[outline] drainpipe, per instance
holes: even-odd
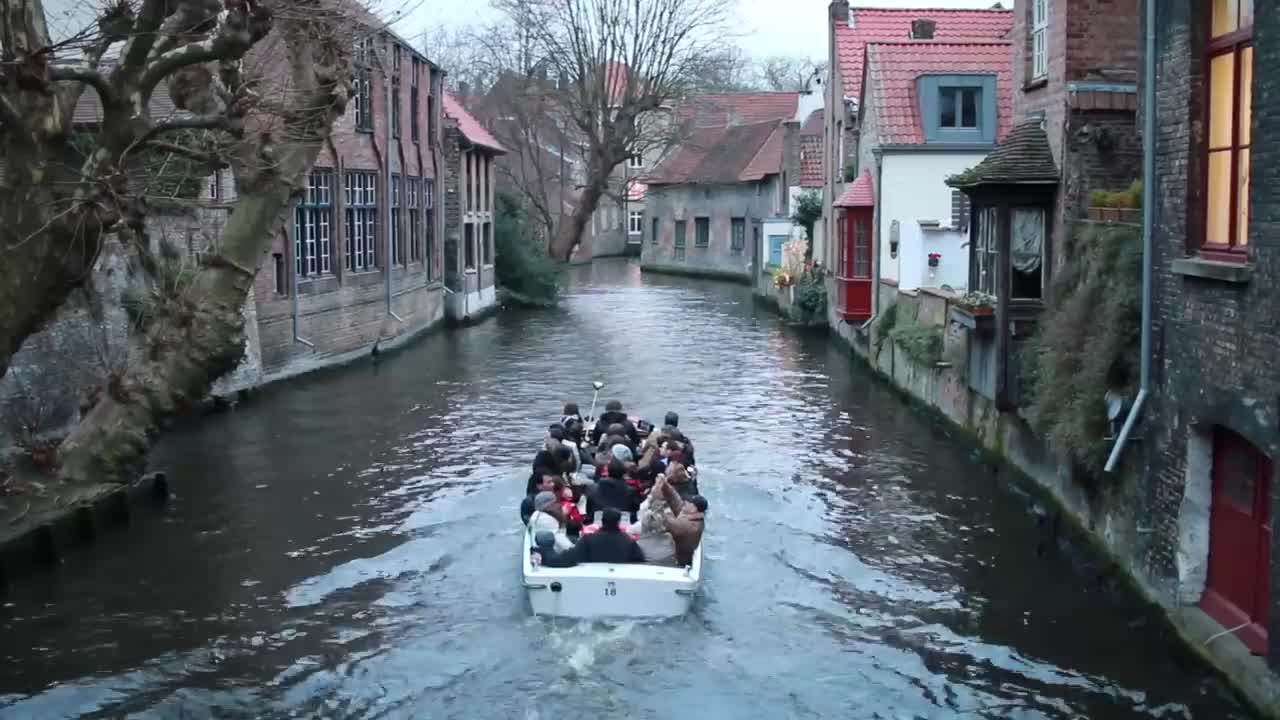
[[[291,297],[291,305],[293,338],[295,342],[314,350],[316,346],[311,342],[301,337],[299,330],[300,321],[299,316],[297,260],[296,256],[289,257],[289,262],[295,266],[290,273],[292,278],[290,295]],[[288,239],[286,235],[286,243]]]
[[[1151,356],[1153,232],[1154,227],[1155,143],[1156,17],[1155,0],[1145,0],[1145,41],[1143,103],[1143,256],[1140,382],[1139,391],[1119,434],[1104,468],[1107,473],[1114,471],[1148,395],[1150,384],[1150,360]]]
[[[388,52],[384,62],[384,91],[386,115],[384,121],[385,150],[383,154],[385,165],[385,201],[386,211],[384,227],[386,253],[384,286],[387,315],[404,324],[403,319],[394,312],[392,302],[393,247],[392,238],[392,201],[394,194],[391,158],[392,154],[392,128],[391,123],[393,100],[391,78],[393,60],[389,53],[399,51],[389,37],[387,43]]]

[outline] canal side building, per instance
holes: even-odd
[[[444,150],[445,278],[450,293],[446,303],[447,318],[454,322],[469,321],[496,308],[496,286],[494,246],[495,159],[507,151],[487,129],[471,115],[453,95],[446,92],[444,96],[445,133]]]
[[[257,276],[254,293],[264,383],[367,353],[374,345],[400,342],[438,324],[445,318],[440,239],[444,220],[434,212],[442,200],[437,170],[442,166],[441,92],[443,72],[400,37],[384,32],[361,43],[355,55],[356,79],[346,115],[335,124],[331,143],[321,150],[292,218],[280,228],[271,256]]]
[[[1158,183],[1152,269],[1154,298],[1152,403],[1145,416],[1152,522],[1150,565],[1154,581],[1167,590],[1173,604],[1190,617],[1209,618],[1203,633],[1230,631],[1216,652],[1227,654],[1241,644],[1256,656],[1257,688],[1280,702],[1280,686],[1262,667],[1280,668],[1279,553],[1273,553],[1272,534],[1276,516],[1276,462],[1280,455],[1280,371],[1275,362],[1280,344],[1280,248],[1276,242],[1277,197],[1267,178],[1275,174],[1272,156],[1280,147],[1264,142],[1280,109],[1280,48],[1280,16],[1249,1],[1169,0],[1158,3],[1155,163]]]

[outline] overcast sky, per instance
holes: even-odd
[[[742,22],[738,30],[738,44],[750,54],[759,57],[777,54],[807,56],[820,59],[826,54],[826,24],[827,0],[724,0],[737,7]],[[454,27],[491,22],[497,18],[497,13],[489,7],[488,0],[383,0],[383,7],[392,12],[399,8],[405,17],[394,23],[396,31],[419,44],[424,29],[442,25]],[[850,4],[862,7],[988,8],[997,0],[855,0]],[[1004,7],[1012,7],[1012,0],[1003,0]]]

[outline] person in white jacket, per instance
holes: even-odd
[[[563,511],[554,494],[548,491],[543,491],[534,496],[534,507],[535,511],[530,517],[528,524],[528,530],[534,537],[540,531],[546,530],[555,534],[555,550],[562,552],[573,547],[573,543],[566,534],[564,527]]]

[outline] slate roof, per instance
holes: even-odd
[[[874,189],[872,179],[869,171],[864,171],[845,191],[833,204],[836,207],[847,207],[851,208],[862,207],[874,207]]]
[[[959,188],[971,188],[987,185],[1018,184],[1057,184],[1059,176],[1046,133],[1041,127],[1039,121],[1029,121],[1016,126],[998,147],[974,167],[947,179],[948,186]]]
[[[697,128],[643,180],[649,185],[690,184],[731,184],[759,179],[767,174],[781,173],[782,153],[782,133],[780,122],[769,122],[729,127]]]
[[[836,20],[834,29],[836,61],[841,71],[845,97],[860,98],[866,43],[877,41],[909,41],[912,21],[920,19],[933,20],[936,24],[933,41],[988,41],[1006,38],[1013,26],[1013,11],[1003,10],[902,9],[853,8],[851,12],[851,21]]]
[[[986,43],[964,43],[907,41],[894,43],[877,42],[867,45],[867,77],[869,85],[866,102],[875,108],[878,136],[882,144],[921,144],[925,143],[920,116],[921,105],[917,94],[917,78],[932,74],[988,74],[996,76],[997,142],[1009,131],[1012,122],[1014,83],[1010,44],[1006,42]]]
[[[482,147],[496,153],[507,153],[505,149],[480,122],[465,109],[452,93],[445,92],[443,98],[443,104],[442,108],[446,116],[456,121],[459,130],[467,141],[474,145]]]

